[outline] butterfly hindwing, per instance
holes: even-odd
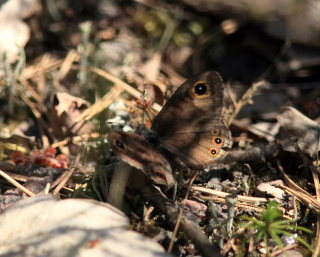
[[[144,137],[140,135],[135,133],[118,132],[114,132],[108,135],[108,141],[114,153],[120,157],[124,161],[130,165],[139,169],[143,171],[154,183],[166,185],[167,187],[171,187],[174,185],[175,181],[172,174],[171,167],[166,158],[161,155]]]

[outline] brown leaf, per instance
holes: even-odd
[[[318,151],[320,150],[320,127],[318,123],[310,119],[300,112],[293,107],[285,107],[282,112],[277,118],[281,126],[280,137],[281,144],[284,149],[288,151],[296,151],[293,143],[292,138],[293,137],[297,138],[297,142],[299,147],[303,152],[307,153],[312,156]]]
[[[145,76],[147,80],[153,82],[157,80],[159,75],[162,56],[162,54],[158,52],[156,53],[155,53],[151,59],[147,61],[141,69],[140,72]]]
[[[63,92],[59,92],[54,95],[52,103],[54,106],[49,107],[49,115],[51,120],[50,124],[56,136],[60,137],[64,134],[65,130],[71,130],[72,134],[77,135],[85,134],[87,133],[91,133],[94,127],[92,123],[86,122],[83,126],[83,122],[76,123],[76,119],[88,108],[89,102],[81,98],[73,96],[67,93]]]

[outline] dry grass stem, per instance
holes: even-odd
[[[279,161],[277,161],[279,171],[280,171],[286,183],[289,187],[281,185],[276,185],[280,188],[293,195],[297,197],[297,199],[303,203],[308,207],[310,207],[314,210],[319,214],[320,214],[320,201],[316,199],[316,198],[306,191],[300,187],[293,181],[289,178],[289,176],[285,173],[283,168]]]
[[[57,179],[61,178],[58,184],[54,190],[53,193],[53,195],[57,195],[60,191],[65,185],[71,177],[74,172],[75,172],[76,168],[74,167],[73,167],[68,170],[60,177]],[[53,188],[55,185],[56,184],[52,184],[51,188]]]
[[[313,198],[315,197],[308,192],[303,189],[292,180],[285,172],[283,166],[279,163],[281,162],[277,161],[278,168],[284,179],[287,184],[293,189],[297,191],[298,191],[303,194],[308,195],[308,197]]]
[[[137,90],[128,84],[124,82],[118,78],[111,74],[103,70],[96,68],[92,68],[94,67],[90,68],[91,71],[110,81],[111,81],[116,85],[121,87],[131,95],[136,98],[138,99],[142,98],[142,96],[141,92]],[[158,112],[160,111],[162,107],[158,104],[157,103],[153,103],[152,106],[153,109]]]
[[[180,225],[182,220],[184,210],[185,202],[184,200],[180,209],[179,215],[177,219],[177,220],[172,236],[168,249],[169,254],[171,252],[172,252],[173,247],[175,242],[177,238],[176,238],[179,228]],[[196,172],[190,181],[188,188],[188,189],[184,198],[185,201],[188,197],[192,186],[194,181],[198,175],[198,172]]]
[[[72,167],[61,175],[57,180],[52,183],[51,188],[52,188],[56,187],[53,192],[53,195],[57,195],[60,191],[65,185],[71,177],[74,172],[75,172],[76,168],[77,167]],[[79,162],[80,158],[81,155],[79,153],[74,161],[75,165],[76,164]]]
[[[312,257],[316,257],[320,256],[320,213],[319,215],[318,213],[317,218],[316,235],[314,251]],[[320,203],[320,194],[319,177],[317,171],[314,166],[313,168],[312,166],[311,170],[314,182],[317,199]]]
[[[5,173],[9,176],[15,180],[16,180],[20,181],[25,182],[31,178],[29,176],[21,175],[22,174],[17,174],[6,171]],[[48,186],[50,190],[51,189],[51,185],[49,182],[46,187],[43,191],[46,195],[46,193],[47,188]],[[74,190],[65,186],[62,188],[65,190],[69,190],[67,191],[73,192]]]
[[[229,193],[227,193],[220,191],[207,188],[200,187],[196,186],[192,186],[191,188],[192,190],[206,194],[207,194],[210,196],[214,196],[224,198],[228,197],[232,197],[233,196]],[[269,199],[261,197],[253,197],[249,196],[237,195],[238,200],[244,202],[265,203],[269,201]]]
[[[60,67],[63,62],[63,60],[57,59],[52,56],[49,54],[44,54],[39,61],[35,64],[25,68],[19,77],[23,77],[25,79],[31,79],[39,75],[55,70]]]
[[[14,179],[4,172],[5,171],[0,170],[0,176],[1,176],[7,180],[9,182],[22,191],[26,194],[31,197],[35,196],[35,194],[31,191],[22,185]]]
[[[21,182],[26,182],[29,178],[29,177],[24,175],[12,173],[7,171],[5,173],[9,176],[13,178],[14,180],[23,181]]]
[[[47,130],[47,131],[51,131],[50,130],[47,124],[43,119],[41,113],[38,109],[36,104],[30,100],[29,99],[24,93],[20,91],[20,95],[22,99],[25,103],[31,110],[34,115],[38,120],[43,128]]]
[[[66,57],[63,62],[60,69],[58,74],[58,78],[61,80],[62,79],[68,74],[72,67],[73,63],[80,60],[80,56],[79,55],[75,50],[71,50]]]
[[[252,85],[244,94],[241,99],[237,104],[234,111],[230,117],[229,122],[228,120],[228,125],[230,125],[235,118],[243,107],[244,106],[251,103],[252,102],[252,98],[253,96],[259,88],[260,87],[266,84],[266,81],[263,80],[258,82],[252,84]]]
[[[64,140],[57,142],[51,145],[51,147],[56,148],[67,145],[68,144],[72,142],[73,143],[78,143],[82,141],[88,141],[88,140],[93,138],[97,138],[101,137],[101,134],[99,133],[90,133],[92,134],[88,134],[79,136],[69,137]]]
[[[19,80],[20,84],[25,88],[26,92],[28,92],[28,94],[31,94],[34,99],[39,103],[43,103],[43,96],[40,95],[29,83],[23,76],[20,76],[18,80]]]
[[[104,95],[102,99],[96,102],[91,106],[84,111],[75,121],[75,123],[77,123],[81,121],[87,121],[91,119],[98,114],[110,106],[119,96],[123,91],[123,87],[122,89],[121,87],[116,85],[105,95]]]

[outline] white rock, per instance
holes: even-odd
[[[124,214],[110,205],[92,200],[77,199],[57,200],[50,196],[39,196],[22,200],[7,209],[0,216],[0,256],[4,256],[11,257],[15,256],[24,257],[51,256],[49,257],[73,256],[77,257],[82,256],[98,257],[99,256],[117,257],[136,256],[142,257],[153,256],[169,256],[159,244],[144,236],[138,233],[127,230],[129,222]]]

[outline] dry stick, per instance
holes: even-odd
[[[313,195],[308,192],[295,183],[285,172],[284,169],[279,160],[277,160],[277,165],[280,172],[283,177],[285,182],[295,191],[297,191],[297,192],[305,195],[309,198],[314,200],[314,201],[316,200]]]
[[[48,55],[44,55],[40,61],[35,65],[30,66],[25,68],[22,72],[20,76],[21,76],[25,79],[30,79],[38,75],[39,73],[42,74],[49,71],[54,70],[60,67],[62,63],[62,60],[58,59],[59,60],[56,59],[48,60]]]
[[[71,69],[74,62],[79,60],[80,58],[79,54],[74,50],[69,51],[69,52],[61,65],[58,75],[58,78],[61,80],[68,74]]]
[[[207,188],[196,186],[192,186],[191,188],[192,190],[207,194],[214,195],[212,196],[217,196],[223,198],[227,198],[225,197],[231,196],[231,194],[220,191]],[[268,201],[268,199],[267,198],[259,197],[253,197],[249,196],[237,195],[238,200],[246,202],[264,203]]]
[[[320,234],[319,230],[320,226],[320,214],[318,214],[317,217],[317,226],[316,237],[315,241],[316,243],[312,257],[318,257],[320,252],[320,241],[319,243]]]
[[[30,177],[23,175],[17,174],[10,172],[6,171],[6,174],[13,178],[14,179],[20,181],[25,182],[30,179]],[[64,189],[69,191],[73,191],[73,189],[67,187],[63,187]],[[39,192],[41,193],[45,191],[44,189],[43,191]],[[50,185],[50,189],[51,187],[53,185]],[[56,186],[58,183],[55,185]]]
[[[34,99],[38,102],[43,103],[43,96],[42,96],[39,94],[38,93],[30,84],[23,76],[19,76],[18,80],[28,93],[29,94],[31,94]]]
[[[257,162],[265,162],[265,159],[268,158],[273,157],[277,154],[279,150],[279,146],[277,145],[264,145],[263,144],[244,150],[231,150],[229,151],[227,156],[222,160],[223,163],[238,162],[246,162],[250,161]]]
[[[28,105],[32,112],[39,122],[44,129],[48,132],[50,131],[49,127],[43,119],[41,113],[38,109],[36,105],[36,104],[29,100],[29,98],[22,92],[20,92],[20,95],[24,102]],[[47,134],[50,135],[50,133]]]
[[[320,214],[318,214],[317,217],[317,224],[316,239],[315,241],[316,243],[312,257],[318,257],[320,254]],[[313,168],[310,170],[312,171],[312,175],[314,180],[316,194],[317,196],[317,200],[320,201],[320,192],[319,183],[319,179],[317,171]]]
[[[96,138],[102,137],[103,136],[99,133],[89,133],[91,134],[79,135],[81,136],[68,137],[65,139],[61,141],[59,141],[51,145],[51,147],[56,148],[66,145],[70,143],[77,143],[86,140]]]
[[[117,85],[121,87],[134,97],[138,99],[142,97],[142,93],[135,89],[131,86],[113,75],[103,70],[96,68],[93,67],[89,69],[91,70],[91,71],[101,76]],[[152,106],[153,109],[158,112],[160,111],[162,107],[159,104],[153,103]]]
[[[195,246],[202,256],[207,257],[221,257],[220,251],[218,246],[209,241],[205,234],[199,227],[196,223],[187,218],[187,215],[184,215],[181,219],[180,227],[182,231],[188,235]],[[170,223],[175,224],[177,220],[179,213],[178,209],[174,203],[167,199],[153,186],[149,184],[145,184],[144,186],[138,185],[138,182],[134,184],[146,200],[154,203],[166,216]],[[187,212],[187,210],[184,211]]]
[[[64,186],[68,181],[74,172],[75,172],[76,168],[77,167],[72,167],[64,173],[51,185],[51,189],[55,187],[57,184],[57,186],[54,191],[53,194],[54,195],[58,194],[59,192]],[[80,159],[80,155],[79,153],[74,161],[74,163],[78,163]]]
[[[176,237],[177,233],[178,232],[181,221],[183,214],[185,203],[185,201],[184,201],[181,207],[180,211],[172,236],[172,238],[169,245],[168,250],[169,253],[172,252],[172,251]],[[192,179],[190,181],[187,192],[185,196],[184,200],[187,200],[188,197],[190,192],[191,187],[195,179],[198,175],[199,172],[196,172]]]
[[[116,86],[111,89],[106,95],[104,95],[102,99],[98,101],[88,108],[79,116],[77,118],[75,121],[75,123],[79,122],[80,121],[87,121],[89,120],[101,112],[105,109],[109,107],[114,101],[114,100],[118,98],[121,93],[123,92],[123,88],[120,87],[116,85]]]
[[[0,170],[0,176],[1,176],[7,180],[9,182],[22,191],[26,194],[31,197],[35,196],[35,194],[31,191],[22,185],[7,174],[4,171]]]
[[[6,174],[13,178],[14,179],[19,181],[26,182],[29,178],[29,177],[24,175],[18,174],[17,174],[10,172],[6,171]]]
[[[55,181],[57,183],[53,183],[51,187],[52,188],[54,188],[56,184],[58,184],[57,185],[54,191],[53,190],[53,195],[57,195],[60,191],[65,185],[68,181],[76,169],[76,167],[72,167],[72,168],[68,170],[64,173]]]
[[[316,200],[319,204],[320,206],[320,190],[319,181],[318,172],[313,164],[301,150],[297,144],[296,146],[297,152],[298,152],[304,163],[305,167],[307,167],[309,168],[311,172],[313,177],[316,195]],[[312,257],[318,257],[320,252],[320,227],[320,213],[318,213],[317,216],[317,224],[316,237],[314,251]]]
[[[266,210],[265,209],[265,208],[258,207],[254,205],[251,205],[246,203],[236,202],[234,205],[235,207],[242,208],[246,210],[252,210],[260,213]],[[205,196],[201,195],[198,197],[204,200],[208,200],[212,201],[216,203],[226,204],[226,199],[224,198],[212,196]],[[284,218],[291,220],[293,218],[287,215],[283,215]]]
[[[318,172],[311,162],[310,164],[309,162],[309,166],[313,177],[315,188],[316,196],[319,203],[320,201],[320,192],[319,179]],[[320,256],[320,214],[317,214],[317,224],[316,239],[315,241],[316,243],[312,257],[316,257]],[[305,157],[305,165],[307,165],[306,161],[307,161]]]
[[[320,202],[316,199],[309,193],[300,187],[293,181],[291,180],[289,176],[285,173],[283,168],[279,161],[277,161],[278,168],[283,177],[285,181],[290,187],[283,186],[281,185],[276,185],[280,188],[295,196],[303,203],[308,207],[310,207],[310,205],[313,205],[313,210],[315,210],[319,215],[320,213]]]
[[[318,201],[314,198],[310,198],[309,196],[299,192],[289,187],[281,185],[277,185],[277,187],[286,191],[287,193],[297,197],[297,199],[301,202],[307,207],[314,211],[318,214],[320,214],[320,206]]]
[[[235,110],[231,116],[230,117],[228,123],[229,126],[238,114],[242,108],[244,106],[252,103],[252,98],[258,88],[267,83],[265,82],[267,81],[263,80],[252,84],[252,85],[244,94],[241,99],[238,103],[235,108]]]

